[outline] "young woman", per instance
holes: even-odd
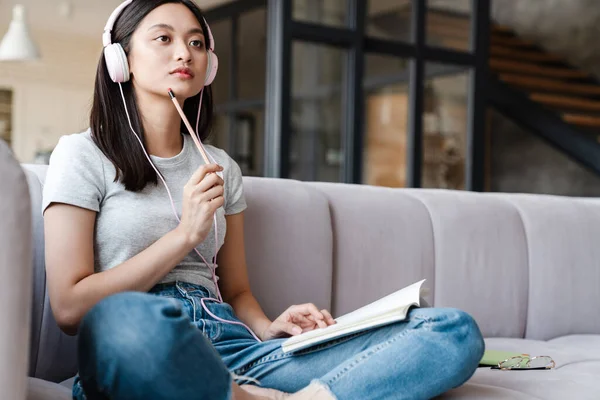
[[[474,372],[484,348],[480,332],[472,318],[459,310],[426,308],[412,310],[407,320],[293,353],[282,353],[282,338],[335,323],[328,311],[311,304],[293,305],[274,321],[268,320],[250,290],[244,250],[243,213],[246,207],[240,168],[223,150],[194,142],[208,138],[212,116],[211,84],[217,65],[212,36],[199,8],[190,0],[128,0],[110,17],[104,37],[105,51],[98,65],[89,131],[61,137],[52,156],[44,190],[44,208],[47,275],[51,304],[58,324],[68,334],[79,334],[79,375],[72,390],[75,399],[277,399],[292,393],[288,399],[421,399],[433,397],[465,382]],[[218,260],[218,283],[211,261]]]

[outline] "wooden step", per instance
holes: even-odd
[[[433,12],[427,13],[427,20],[428,24],[433,23],[437,25],[441,25],[446,27],[450,27],[458,29],[465,31],[469,31],[471,28],[471,18],[461,18],[445,16]],[[508,26],[496,24],[491,24],[491,34],[505,35],[507,34],[514,35],[514,32],[512,28]],[[406,13],[407,17],[410,17],[410,13]]]
[[[490,37],[490,44],[495,45],[499,45],[519,48],[535,46],[535,42],[526,39],[522,39],[518,37],[514,37],[506,36],[506,37],[494,35]]]
[[[471,17],[458,17],[444,14],[429,10],[426,16],[427,22],[433,22],[439,25],[452,26],[450,27],[460,28],[468,31],[471,23]]]
[[[513,29],[511,27],[503,25],[497,24],[492,24],[492,30],[493,32],[502,33],[513,33]]]
[[[427,32],[432,33],[454,37],[468,40],[471,35],[471,30],[469,26],[464,27],[460,26],[456,26],[440,24],[432,21],[427,21]],[[491,34],[496,37],[503,38],[510,37],[512,38],[514,36],[507,36],[501,32],[493,31],[492,30]]]
[[[440,26],[446,28],[452,28],[458,31],[470,32],[471,28],[471,17],[462,17],[449,16],[430,11],[427,15],[427,25],[432,24],[436,26]],[[491,24],[491,34],[500,36],[507,35],[514,35],[514,32],[511,27],[495,24]],[[411,14],[407,13],[407,17],[409,18]]]
[[[432,30],[438,29],[441,31],[448,31],[449,34],[461,35],[469,35],[471,30],[471,17],[466,17],[462,18],[460,17],[450,16],[430,11],[426,17],[428,28]],[[490,33],[501,38],[510,35],[514,38],[514,31],[508,26],[493,24],[491,26]],[[407,21],[410,20],[412,10],[408,9],[406,12]]]
[[[471,51],[470,47],[470,43],[468,40],[464,40],[449,38],[437,37],[435,41],[437,43],[433,43],[433,41],[428,41],[428,45],[438,47],[451,49],[459,51],[467,52]]]
[[[508,60],[504,60],[497,58],[491,58],[489,64],[491,69],[495,70],[513,72],[519,72],[529,74],[534,74],[539,76],[570,79],[579,79],[588,78],[589,74],[583,71],[573,69],[541,66],[534,64]]]
[[[459,39],[462,39],[468,41],[470,37],[470,33],[469,29],[457,28],[450,26],[441,25],[427,22],[427,33],[428,35],[432,34]]]
[[[509,47],[505,47],[497,45],[491,45],[490,48],[490,56],[501,56],[518,59],[523,61],[544,62],[558,62],[563,60],[563,58],[559,56],[553,54],[534,51],[519,50]]]
[[[559,80],[544,78],[540,78],[510,74],[506,73],[507,74],[499,74],[499,79],[509,84],[525,88],[542,90],[543,91],[554,91],[563,93],[587,95],[592,95],[596,96],[600,95],[600,86],[591,84],[577,84],[565,82]]]
[[[564,113],[566,114],[562,114],[562,118],[565,122],[576,125],[583,126],[587,127],[600,128],[600,117],[596,116],[591,116],[587,115]]]
[[[469,25],[464,26],[450,25],[428,20],[427,23],[427,32],[459,38],[467,40],[471,37],[471,30]],[[518,40],[521,43],[525,43],[528,45],[534,44],[534,42],[521,39],[512,35],[508,35],[501,31],[497,31],[492,29],[490,38],[497,38],[500,42],[507,38],[510,42]]]
[[[600,112],[600,101],[596,101],[592,100],[573,97],[556,95],[536,92],[529,94],[530,99],[536,102],[541,103],[546,105],[563,109],[570,109],[584,111],[596,111]]]

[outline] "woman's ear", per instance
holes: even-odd
[[[134,74],[134,71],[135,67],[131,60],[129,49],[125,49],[126,59],[129,67],[129,71],[130,79],[133,78]]]
[[[131,41],[133,38],[132,36],[128,42],[127,42],[126,46],[123,46],[123,50],[125,54],[125,58],[128,65],[129,72],[130,76],[130,79],[133,75],[133,71],[135,68],[135,64],[132,59],[132,54]]]

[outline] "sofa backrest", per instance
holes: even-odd
[[[291,180],[245,177],[244,182],[248,208],[245,214],[245,242],[250,281],[255,295],[269,317],[273,318],[292,304],[312,302],[338,316],[423,278],[430,293],[424,297],[431,305],[461,308],[474,316],[486,337],[522,337],[542,340],[574,333],[600,333],[600,311],[593,305],[600,304],[600,246],[595,246],[600,233],[600,200],[536,195],[517,195],[436,190],[397,189],[328,183],[305,183]],[[32,328],[40,334],[32,336],[32,355],[37,354],[36,376],[57,380],[76,372],[74,339],[61,333],[54,323],[45,292],[43,254],[43,233],[40,210],[42,187],[46,166],[25,165],[33,198],[35,239],[34,264],[36,277]]]
[[[44,234],[42,213],[42,191],[47,169],[46,165],[23,165],[26,175],[31,197],[31,211],[33,226],[33,287],[32,306],[30,356],[29,375],[35,377],[56,382],[72,377],[77,372],[76,349],[76,337],[64,334],[59,328],[53,316],[46,287]]]
[[[600,199],[518,194],[478,193],[459,191],[384,188],[326,183],[311,183],[326,196],[331,210],[334,239],[333,311],[338,315],[347,312],[422,278],[427,278],[426,286],[432,290],[428,302],[439,307],[456,307],[473,314],[485,337],[513,337],[545,340],[569,334],[600,333],[600,270]]]
[[[31,257],[32,251],[30,205],[29,194],[23,172],[6,143],[0,139],[0,389],[3,398],[12,399],[25,399],[27,391],[28,344],[30,331],[31,275]]]

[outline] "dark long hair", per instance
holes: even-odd
[[[92,107],[90,117],[90,127],[94,141],[107,158],[113,163],[117,172],[114,181],[121,180],[127,190],[136,192],[141,190],[149,183],[158,184],[158,176],[146,158],[139,143],[131,131],[118,84],[111,80],[103,55],[101,55],[97,70]],[[112,34],[112,43],[120,43],[127,55],[129,53],[131,36],[142,20],[155,8],[168,3],[180,3],[188,7],[197,18],[204,32],[208,31],[202,12],[192,0],[135,0],[125,8],[116,21]],[[145,145],[145,136],[132,83],[129,81],[121,84],[126,101],[133,128],[138,134]],[[213,117],[213,100],[211,86],[204,88],[202,111],[198,128],[201,140],[207,139],[210,133]],[[185,100],[183,110],[190,123],[195,126],[200,98],[200,94]],[[210,48],[213,44],[208,42],[210,38],[205,33],[206,48]],[[181,132],[186,132],[185,124],[181,122]]]

